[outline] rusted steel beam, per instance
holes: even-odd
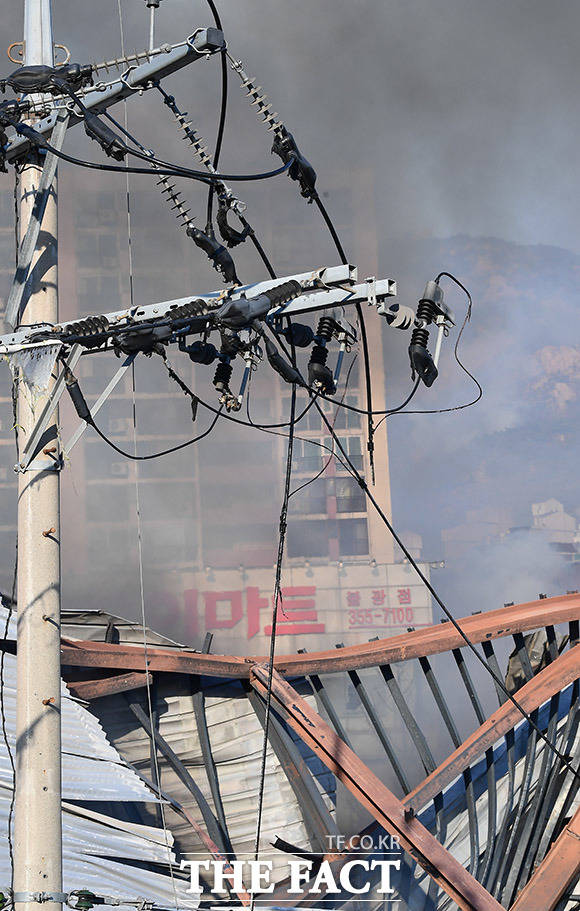
[[[464,640],[450,623],[444,623],[397,636],[336,650],[280,656],[275,660],[275,667],[282,676],[288,677],[341,672],[399,662],[445,652],[465,645]],[[457,621],[471,641],[477,643],[535,629],[543,625],[566,623],[580,619],[580,595],[574,594],[512,606],[463,618]],[[147,668],[151,671],[205,675],[217,677],[248,678],[251,665],[266,662],[266,656],[249,658],[233,656],[208,655],[179,649],[149,648]],[[61,655],[63,665],[105,667],[127,670],[145,670],[143,646],[82,641],[63,639]]]
[[[428,831],[412,814],[406,814],[405,807],[359,758],[278,673],[274,671],[272,683],[272,704],[275,710],[282,713],[296,733],[353,794],[361,804],[371,812],[377,821],[393,835],[397,836],[401,845],[440,886],[463,911],[501,911],[501,906]],[[266,697],[268,682],[268,667],[255,665],[250,676],[250,683],[261,696]]]
[[[520,721],[523,716],[511,702],[505,702],[429,776],[404,798],[404,804],[417,812],[425,806],[427,802],[440,792]],[[564,653],[520,689],[517,694],[517,701],[528,713],[539,707],[548,700],[580,677],[580,646],[576,646]]]
[[[511,911],[546,911],[553,911],[570,885],[576,881],[580,872],[580,807],[571,820],[561,833],[542,862],[511,907]]]
[[[138,689],[145,686],[152,681],[152,675],[144,672],[131,672],[93,680],[72,681],[66,683],[72,696],[83,700],[90,701],[106,696]]]

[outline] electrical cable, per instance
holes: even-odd
[[[159,458],[173,453],[179,451],[196,443],[208,436],[214,428],[219,418],[225,416],[217,409],[214,419],[206,430],[199,435],[189,440],[175,446],[159,452],[143,455],[137,455],[126,452],[120,448],[102,432],[92,418],[90,425],[104,442],[120,455],[132,461],[144,461]]]
[[[361,306],[358,302],[355,307],[360,328],[363,358],[367,407],[367,447],[371,472],[371,478],[374,486],[375,480],[374,455],[374,436],[372,398],[372,384],[370,366],[370,355],[363,311]],[[338,234],[331,218],[317,192],[312,197],[330,233],[342,263],[346,265],[348,260]]]
[[[409,562],[438,605],[464,641],[466,645],[491,677],[496,685],[546,744],[553,753],[576,778],[580,780],[580,772],[574,769],[570,761],[550,740],[533,720],[531,716],[508,690],[504,683],[479,653],[469,638],[455,619],[421,569],[412,555],[406,547],[371,492],[363,476],[359,473],[346,452],[334,430],[328,421],[319,404],[315,400],[315,405],[323,421],[326,425],[350,468],[350,473],[357,482]]]
[[[290,418],[290,428],[288,436],[285,480],[282,506],[280,513],[278,547],[274,591],[270,643],[264,733],[262,751],[255,845],[254,859],[258,862],[259,854],[265,784],[267,752],[269,740],[269,734],[276,639],[278,615],[278,610],[282,605],[281,582],[282,567],[287,527],[287,520],[291,481],[296,403],[296,383],[292,383]],[[292,365],[296,369],[296,356],[294,344],[292,342]],[[255,895],[252,891],[250,906],[250,911],[254,911]]]
[[[136,513],[141,613],[144,655],[144,664],[149,721],[153,733],[155,729],[152,706],[150,676],[148,672],[149,663],[144,588],[141,515],[138,471],[135,470]],[[127,252],[128,256],[130,303],[132,309],[134,305],[134,288],[131,207],[130,184],[129,172],[127,168],[126,176]],[[175,907],[175,911],[178,911],[178,901],[168,829],[162,800],[159,806]],[[134,455],[137,459],[137,428],[135,374],[134,360],[132,366],[132,402]],[[121,0],[117,0],[121,53],[125,55],[123,22]],[[157,750],[153,749],[153,756],[156,782],[160,781]],[[124,104],[124,119],[125,129],[128,129],[128,112],[126,98]],[[100,433],[92,419],[92,426]]]
[[[128,153],[148,162],[161,165],[154,172],[160,175],[187,178],[206,183],[229,181],[248,182],[269,179],[285,173],[292,166],[292,160],[271,171],[248,175],[239,175],[202,172],[174,165],[125,147]],[[54,147],[31,128],[10,120],[11,124],[18,133],[22,135],[35,145],[51,152],[63,160],[81,167],[118,173],[145,174],[151,174],[151,169],[109,165],[87,161],[70,156]]]
[[[321,469],[311,478],[290,492],[290,497],[294,496],[305,489],[321,477],[327,469],[335,455],[334,448],[334,438],[330,454]],[[342,399],[343,401],[347,393],[351,373],[357,358],[356,354],[352,360],[347,373]],[[340,410],[340,405],[336,408],[332,424],[333,430]]]
[[[228,72],[225,48],[221,53],[221,91],[220,112],[213,161],[213,167],[217,171],[223,140],[227,111],[228,85]],[[215,189],[214,184],[211,184],[208,190],[207,211],[207,224],[211,226],[213,215],[213,200]],[[223,33],[223,29],[220,16],[213,0],[206,0],[207,3],[212,13],[216,27]]]

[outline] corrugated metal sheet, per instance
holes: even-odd
[[[252,854],[254,848],[263,730],[247,698],[240,690],[238,695],[206,695],[206,711],[210,740],[231,841],[236,855],[241,859]],[[171,681],[158,683],[159,732],[179,757],[212,808],[213,802],[204,764],[193,708],[192,696],[182,678],[172,675]],[[301,809],[287,777],[273,750],[268,747],[261,842],[267,846],[278,836],[305,849],[312,847]],[[127,761],[151,778],[150,739],[138,723],[123,698],[112,696],[97,700],[92,705],[110,739]],[[158,759],[162,790],[176,800],[205,828],[202,815],[194,798],[165,759],[159,754]],[[207,852],[189,825],[169,808],[166,817],[182,853]],[[274,878],[287,876],[287,857],[274,854]],[[332,800],[324,794],[327,806],[332,810]]]
[[[134,821],[148,814],[147,805],[158,803],[151,792],[108,741],[97,719],[83,706],[71,698],[63,683],[62,717],[63,825],[63,873],[65,890],[88,888],[98,894],[109,894],[129,898],[144,897],[164,907],[196,908],[197,900],[186,891],[188,883],[180,878],[172,882],[169,865],[179,865],[172,847],[174,839],[171,832],[164,833],[157,825],[147,825]],[[6,887],[10,882],[10,868],[7,842],[9,811],[12,792],[12,772],[5,743],[0,736],[0,837],[4,846],[0,853],[0,884]],[[9,744],[14,752],[15,731],[16,658],[6,653],[4,660],[4,706]],[[3,629],[7,612],[3,606],[0,610],[0,624]],[[107,806],[107,812],[102,812],[103,803]]]
[[[255,837],[263,729],[243,689],[235,683],[206,688],[205,706],[209,736],[232,846],[240,860],[253,855]],[[171,674],[167,679],[160,678],[156,684],[156,703],[159,715],[158,730],[177,755],[201,791],[211,808],[215,810],[204,764],[194,711],[190,679]],[[304,849],[316,850],[305,823],[304,814],[282,765],[270,746],[267,757],[262,828],[262,844],[269,847],[277,836]],[[149,738],[132,713],[125,697],[116,695],[95,700],[91,705],[108,737],[125,759],[148,778],[152,778]],[[113,628],[118,642],[143,643],[143,633],[141,625],[100,611],[66,612],[63,616],[63,632],[66,637],[104,641],[106,630]],[[187,810],[202,828],[206,828],[202,815],[194,798],[167,761],[158,754],[161,789]],[[169,807],[166,818],[182,854],[207,853],[194,830]],[[316,786],[330,812],[334,814],[334,779],[310,753],[306,760],[311,766]],[[273,879],[281,879],[287,875],[287,856],[269,849],[268,854],[274,861]],[[147,629],[148,646],[183,647]],[[146,709],[145,695],[141,695],[142,705]]]

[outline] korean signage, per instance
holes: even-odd
[[[430,595],[410,566],[402,564],[372,566],[367,565],[292,567],[284,573],[277,619],[277,634],[281,652],[291,652],[302,647],[312,650],[330,648],[340,641],[350,645],[377,635],[381,637],[403,633],[410,627],[416,628],[432,624]],[[265,568],[244,571],[220,570],[181,575],[178,581],[181,619],[179,637],[188,644],[199,644],[207,632],[214,633],[215,651],[243,654],[262,654],[272,630],[273,592],[273,571]],[[430,567],[422,565],[423,570],[427,575]]]

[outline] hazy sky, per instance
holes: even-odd
[[[219,6],[232,53],[244,59],[319,170],[322,185],[325,167],[368,163],[376,173],[377,208],[383,231],[393,233],[494,235],[522,242],[554,244],[578,250],[575,182],[578,132],[577,60],[580,8],[571,2],[536,0],[347,0],[297,0],[265,3],[254,0],[222,0]],[[55,39],[69,46],[74,59],[100,59],[117,53],[119,46],[117,0],[54,0]],[[176,40],[198,25],[211,23],[211,14],[202,1],[162,0],[158,13],[158,40]],[[216,67],[198,64],[180,81],[190,89],[187,102],[207,124],[216,110]],[[127,47],[140,49],[146,45],[148,11],[143,0],[121,0]],[[10,0],[3,10],[1,29],[4,47],[21,37],[22,16],[20,0]],[[244,162],[245,147],[232,141],[240,123],[234,112],[223,162]],[[231,108],[238,112],[242,107],[235,84]]]
[[[254,0],[223,0],[219,5],[230,50],[259,81],[318,173],[321,192],[339,175],[364,165],[372,175],[380,273],[398,279],[402,302],[413,304],[425,283],[438,269],[451,267],[472,284],[475,316],[464,348],[466,361],[482,378],[487,395],[479,408],[455,416],[393,420],[390,435],[395,517],[399,526],[421,531],[429,543],[428,557],[437,558],[439,528],[459,523],[467,510],[509,503],[519,522],[527,518],[531,500],[560,495],[570,510],[580,507],[575,483],[574,429],[578,424],[577,279],[580,260],[550,245],[580,254],[577,235],[578,45],[580,6],[568,2],[476,0],[296,0],[259,3]],[[53,0],[55,40],[70,47],[73,60],[99,60],[118,54],[120,44],[117,0]],[[263,196],[261,188],[244,186],[242,195],[250,204],[251,217],[272,243],[288,212],[308,225],[311,262],[295,264],[303,268],[336,261],[329,239],[285,176]],[[142,180],[134,206],[143,208],[134,221],[137,296],[149,290],[139,283],[139,260],[153,252],[167,267],[167,297],[186,291],[171,288],[171,264],[186,249],[149,180]],[[232,73],[222,167],[238,170],[273,167],[269,138],[257,122]],[[217,121],[219,63],[201,60],[166,83],[211,145]],[[158,98],[150,94],[130,102],[130,124],[141,139],[167,156],[188,156]],[[160,0],[157,41],[176,41],[213,19],[204,1]],[[438,407],[467,400],[473,393],[449,359],[432,394],[422,393],[420,407]],[[146,47],[149,13],[143,0],[121,0],[126,49]],[[388,341],[389,401],[396,401],[409,382],[405,340]],[[11,0],[0,22],[3,47],[22,37],[22,3]],[[100,151],[77,129],[71,147],[96,160]],[[199,290],[220,285],[216,275],[199,257]],[[187,187],[202,225],[204,190]],[[251,249],[238,253],[245,271],[257,268]],[[340,218],[341,198],[332,191],[327,205]],[[455,235],[470,235],[475,241],[448,242]],[[454,294],[452,304],[460,312],[464,302]],[[358,263],[367,275],[364,250]]]

